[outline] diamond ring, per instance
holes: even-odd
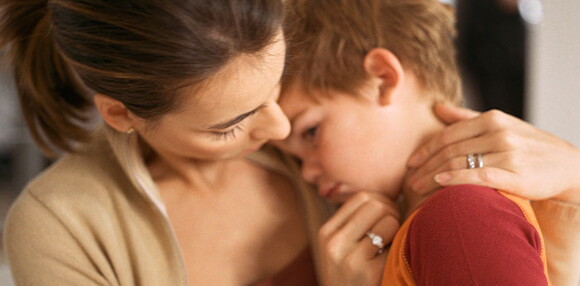
[[[370,231],[366,233],[366,236],[370,239],[372,244],[378,247],[377,254],[382,254],[384,251],[385,243],[384,245],[383,238],[380,236]]]

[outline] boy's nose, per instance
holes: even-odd
[[[308,182],[314,184],[316,184],[320,178],[322,172],[320,167],[315,158],[316,157],[310,156],[305,156],[302,160],[301,172],[304,179]]]

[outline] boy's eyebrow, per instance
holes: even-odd
[[[242,114],[232,119],[220,123],[214,124],[206,128],[211,129],[225,129],[234,125],[240,122],[250,116],[254,114],[261,109],[265,107],[265,106],[266,105],[262,104],[261,105],[251,111]]]

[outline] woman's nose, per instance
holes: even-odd
[[[261,140],[283,140],[289,135],[291,127],[288,119],[281,109],[279,105],[275,102],[266,108],[263,118],[259,123],[260,125],[256,127],[253,133],[254,139]]]

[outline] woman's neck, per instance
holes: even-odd
[[[220,189],[224,182],[227,182],[227,178],[234,165],[241,163],[242,159],[214,160],[198,160],[190,158],[181,158],[165,157],[153,152],[148,157],[146,161],[146,165],[154,182],[169,181],[176,181],[192,190],[215,190]]]

